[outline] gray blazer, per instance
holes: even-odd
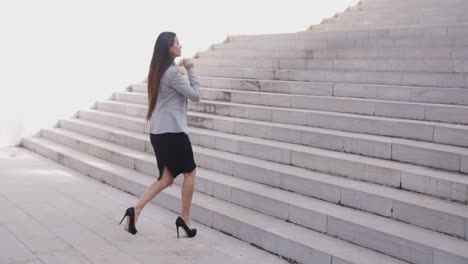
[[[160,134],[170,132],[183,132],[188,134],[187,127],[187,118],[186,114],[187,110],[187,98],[196,102],[200,101],[200,85],[193,68],[187,71],[189,82],[185,79],[175,64],[174,62],[166,71],[161,78],[158,97],[156,102],[156,106],[152,114],[147,131],[148,133],[155,134]]]

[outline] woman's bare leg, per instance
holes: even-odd
[[[193,194],[194,190],[195,180],[196,169],[195,168],[192,172],[188,173],[184,173],[184,178],[182,186],[181,194],[182,198],[182,211],[181,216],[189,227],[190,227],[190,219],[189,217]]]
[[[174,179],[171,174],[169,170],[165,166],[161,179],[158,181],[156,181],[149,186],[147,188],[141,197],[138,203],[134,206],[135,212],[135,225],[140,214],[145,205],[150,201],[158,194],[163,190],[173,184]]]

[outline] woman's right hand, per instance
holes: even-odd
[[[183,59],[182,61],[183,65],[186,69],[187,70],[192,69],[193,67],[193,62],[189,59]]]

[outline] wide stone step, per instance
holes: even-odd
[[[376,9],[368,8],[364,5],[350,8],[348,11],[338,13],[332,18],[328,18],[331,20],[338,18],[349,18],[358,17],[373,18],[384,17],[390,19],[394,18],[397,19],[401,17],[414,16],[448,16],[468,14],[468,8],[457,5],[458,6],[444,6],[444,8],[424,7],[419,6],[419,9],[415,10],[411,13],[406,13],[409,7],[401,6],[389,6],[384,9]]]
[[[410,18],[398,20],[376,20],[360,19],[352,21],[335,21],[331,23],[321,24],[322,25],[326,25],[326,27],[313,27],[316,29],[321,29],[326,28],[327,30],[336,29],[342,30],[343,29],[358,29],[362,27],[365,28],[377,28],[398,26],[413,25],[449,25],[468,24],[468,16],[464,16],[456,17],[446,17],[432,18],[428,19],[427,17],[419,19],[415,18]]]
[[[448,243],[451,247],[445,246],[444,250],[452,249],[448,253],[463,259],[468,257],[467,253],[459,250],[466,246],[467,242],[426,230],[385,218],[345,208],[332,204],[297,195],[291,194],[287,197],[278,197],[278,192],[284,196],[284,192],[270,188],[260,191],[246,181],[227,183],[223,182],[222,190],[231,189],[231,198],[226,199],[250,208],[259,210],[264,213],[276,214],[276,217],[280,217],[284,220],[289,220],[289,213],[295,214],[294,209],[300,214],[295,222],[301,224],[306,221],[315,222],[308,227],[341,238],[342,232],[331,232],[326,225],[316,223],[325,217],[332,217],[348,225],[361,225],[361,232],[377,235],[379,241],[393,241],[394,245],[399,245],[398,249],[389,249],[388,244],[384,247],[348,236],[343,236],[344,239],[363,246],[378,250],[390,255],[395,255],[407,261],[426,263],[429,258],[428,253],[441,248],[437,243]],[[53,135],[43,135],[66,144],[76,145],[71,141],[79,141],[84,143],[81,149],[78,145],[79,150],[86,152],[86,145],[105,145],[109,143],[66,131],[61,131]],[[122,155],[136,163],[143,154],[138,152],[133,155],[132,150],[120,146],[109,146],[105,148],[116,153],[126,153]],[[409,245],[413,252],[407,257],[401,256],[401,249]],[[420,250],[427,251],[423,258],[415,258],[414,254]],[[423,242],[409,234],[415,231],[425,238]],[[242,193],[236,196],[236,187],[242,189]],[[249,190],[256,191],[262,195],[252,194]],[[279,211],[287,212],[288,215],[279,215]],[[154,157],[148,154],[146,160]],[[156,167],[154,160],[150,166]],[[303,217],[304,213],[310,217]],[[295,208],[291,211],[290,206]],[[108,159],[103,155],[104,160]]]
[[[391,154],[388,150],[376,151],[375,146],[370,147],[370,149],[366,149],[363,144],[361,151],[355,150],[360,154],[376,155],[382,158],[390,158],[402,161],[433,167],[465,172],[465,162],[467,149],[454,146],[427,143],[421,142],[417,144],[413,141],[403,140],[405,147],[399,148],[393,146],[393,151],[400,151],[403,153],[392,152]],[[203,106],[203,102],[195,105],[190,105],[189,109],[202,113],[210,114],[215,114],[220,117],[227,116],[249,119],[256,124],[259,121],[274,122],[278,121],[263,118],[258,114],[265,115],[261,110],[251,111],[244,112],[251,106],[244,105],[239,107],[243,109],[244,113],[240,110],[236,110],[234,104],[228,105],[216,102]],[[129,115],[139,117],[145,117],[146,106],[119,102],[115,101],[101,101],[96,103],[97,109],[109,112]],[[212,120],[204,118],[196,117],[189,121],[198,126],[212,126]],[[315,131],[326,135],[333,132],[320,129],[316,127]],[[466,137],[467,129],[465,125],[462,130],[457,131]],[[341,140],[336,147],[342,150],[346,150]],[[224,124],[227,130],[232,128],[232,124]],[[418,154],[417,157],[407,157],[405,156],[410,154]],[[308,128],[309,134],[313,130],[314,124]],[[308,141],[312,142],[316,141],[309,138],[309,140],[304,139],[301,143]],[[406,159],[400,160],[399,156],[404,154]],[[334,131],[339,135],[344,135],[339,131]],[[189,119],[194,113],[189,113]],[[408,143],[414,147],[407,147]],[[222,110],[216,110],[217,107]],[[367,137],[368,140],[373,137]],[[355,143],[350,144],[350,146],[354,145]],[[278,122],[286,124],[286,122]],[[380,131],[376,133],[384,133]],[[303,126],[305,124],[298,124]],[[388,145],[388,138],[386,142]]]
[[[403,13],[402,15],[394,15],[394,16],[376,13],[371,16],[365,15],[358,16],[338,17],[327,21],[327,23],[322,23],[324,24],[341,26],[350,25],[357,25],[365,23],[369,25],[399,25],[432,24],[443,24],[447,25],[460,23],[462,24],[468,22],[468,14],[464,13],[460,14],[442,14],[444,15],[436,14],[431,15],[415,13],[411,14],[407,13]]]
[[[212,47],[216,50],[197,52],[196,57],[201,59],[208,58],[218,58],[222,57],[237,58],[263,58],[267,59],[270,58],[283,59],[287,58],[291,59],[298,58],[313,58],[313,51],[304,49],[299,45],[294,44],[295,47],[288,49],[289,44],[285,44],[284,46],[275,46],[265,47],[265,49],[262,49],[260,44],[258,45],[252,46],[248,49],[243,48],[250,44],[241,43],[237,44],[226,43],[221,45]]]
[[[192,201],[191,218],[200,223],[236,237],[242,240],[279,255],[304,263],[322,263],[327,264],[332,262],[361,263],[371,264],[376,262],[402,264],[406,263],[383,254],[357,246],[351,243],[293,224],[284,221],[205,194],[196,191]],[[143,173],[123,167],[111,162],[90,156],[86,154],[42,138],[28,138],[23,141],[24,146],[38,153],[96,179],[135,195],[140,195],[141,191],[153,182],[155,178]],[[155,203],[169,210],[180,213],[180,194],[181,188],[176,184],[162,192],[154,199]],[[453,250],[446,251],[442,250],[436,254],[444,254],[453,255]],[[336,228],[343,226],[339,223],[335,223]],[[429,257],[432,261],[434,257],[432,252]]]
[[[199,76],[200,83],[203,87],[245,91],[254,91],[286,94],[303,95],[330,96],[359,98],[370,99],[387,100],[411,102],[419,102],[449,104],[468,105],[468,89],[424,87],[406,86],[376,85],[364,84],[329,83],[311,82],[295,82],[268,80],[253,80],[245,79],[225,78],[207,77]],[[133,84],[129,87],[129,91],[142,92],[147,92],[147,84]]]
[[[193,127],[189,127],[190,138],[194,144],[230,152],[238,153],[255,158],[261,157],[279,162],[274,166],[268,163],[264,166],[260,166],[260,163],[245,167],[233,169],[229,167],[223,171],[226,161],[220,160],[216,163],[220,166],[207,163],[203,166],[215,166],[209,168],[223,172],[243,172],[247,175],[242,177],[254,177],[263,183],[271,185],[278,181],[278,177],[284,174],[288,174],[288,169],[281,171],[279,163],[285,163],[285,158],[290,157],[290,162],[285,165],[293,165],[299,169],[299,167],[354,179],[422,193],[455,201],[466,204],[468,179],[465,174],[460,174],[407,164],[371,158],[321,149],[309,148],[265,140],[257,138],[252,139],[241,135],[248,135],[242,123],[233,123],[231,131],[224,129],[225,123],[213,122],[213,127],[207,128],[226,132],[231,134],[197,129]],[[94,132],[93,128],[88,128],[83,124],[76,125],[77,120],[73,123],[69,121],[62,121],[61,126],[82,133],[89,133],[93,136],[105,139],[117,140],[115,142],[123,145],[151,152],[151,144],[144,145],[141,141],[144,137],[137,142],[121,134],[123,129],[130,130],[134,133],[143,133],[146,125],[142,119],[138,120],[129,116],[93,110],[84,110],[79,112],[80,120],[102,124],[114,127],[109,135],[107,131]],[[315,190],[305,183],[303,191],[293,190],[308,195],[308,190]],[[240,135],[232,135],[236,132]],[[194,153],[198,153],[196,148]],[[269,134],[268,130],[264,133]],[[252,175],[252,171],[256,173]]]
[[[404,20],[388,21],[375,21],[363,19],[358,20],[354,21],[336,21],[333,23],[320,24],[324,26],[318,27],[314,27],[311,29],[320,30],[343,30],[348,29],[371,28],[381,28],[386,27],[401,26],[418,24],[425,25],[423,24],[438,25],[451,25],[464,24],[468,23],[468,17],[455,18],[449,17],[443,17],[435,20],[435,18],[429,21],[424,22],[424,20],[420,22],[415,23],[409,19]]]
[[[205,100],[212,100],[226,102],[279,107],[299,109],[305,109],[336,112],[388,117],[442,122],[447,123],[468,124],[468,106],[460,106],[437,104],[430,104],[376,100],[339,97],[303,95],[297,95],[274,93],[242,91],[223,89],[201,88],[201,98]],[[119,101],[147,105],[147,93],[125,92],[116,92],[113,96],[114,100]],[[468,143],[464,146],[468,147]]]
[[[355,6],[370,7],[375,7],[400,6],[406,6],[404,7],[413,6],[418,7],[423,9],[432,8],[436,7],[441,8],[445,6],[450,6],[463,4],[467,4],[466,0],[449,0],[442,2],[435,0],[425,0],[427,1],[421,0],[397,1],[383,0],[363,0],[360,4]]]
[[[457,8],[445,9],[419,10],[412,12],[405,12],[404,8],[393,9],[370,12],[365,9],[353,10],[353,12],[347,12],[328,19],[325,23],[348,22],[356,21],[360,20],[377,21],[392,20],[390,19],[398,20],[419,22],[426,21],[430,19],[449,18],[447,17],[457,18],[466,17],[468,8],[459,7]]]
[[[292,41],[315,40],[341,40],[346,39],[350,41],[358,41],[369,40],[376,41],[381,40],[394,41],[399,39],[408,41],[413,40],[429,38],[450,39],[452,43],[457,42],[468,37],[468,25],[462,24],[457,25],[441,26],[415,25],[395,26],[384,28],[371,28],[334,30],[329,32],[307,31],[292,33],[260,34],[262,35],[239,35],[229,36],[227,42],[245,42],[266,40],[275,41]],[[314,25],[309,28],[326,26],[326,24],[321,25]],[[428,44],[434,45],[433,42]]]
[[[398,25],[375,25],[369,24],[353,26],[354,25],[345,25],[338,27],[333,25],[327,24],[314,25],[309,27],[307,31],[318,32],[326,32],[324,31],[332,32],[336,31],[340,32],[345,31],[352,31],[356,30],[363,31],[367,30],[372,31],[372,30],[393,29],[397,28],[404,29],[410,27],[413,29],[416,29],[416,27],[429,27],[433,28],[438,27],[446,27],[446,31],[452,29],[452,34],[447,34],[443,32],[439,33],[432,32],[427,34],[444,35],[451,37],[466,37],[466,32],[457,31],[456,27],[467,27],[468,23],[454,22],[453,23],[431,24],[418,24],[412,25],[408,24]]]
[[[282,46],[278,45],[274,46],[273,45],[267,46],[261,44],[253,43],[251,45],[243,43],[227,43],[214,45],[212,51],[198,52],[198,58],[216,58],[220,57],[239,58],[262,59],[304,59],[308,58],[313,59],[452,59],[457,60],[468,59],[468,47],[460,47],[416,48],[412,47],[390,48],[315,48],[311,49],[304,45],[295,44],[294,46],[286,44]]]
[[[350,17],[361,17],[372,18],[383,17],[391,19],[392,13],[396,19],[412,16],[418,17],[427,16],[441,17],[446,16],[457,16],[464,15],[468,13],[468,6],[459,5],[453,6],[448,6],[448,5],[441,8],[436,8],[432,7],[426,8],[419,8],[409,11],[408,7],[402,6],[389,6],[384,9],[368,8],[370,7],[363,6],[356,8],[351,8],[346,12],[339,13],[333,18]]]
[[[434,16],[438,17],[445,16],[456,16],[461,15],[468,14],[468,8],[461,6],[446,6],[443,8],[438,8],[418,9],[411,12],[407,12],[408,7],[388,7],[385,9],[370,9],[363,6],[356,8],[351,8],[347,11],[335,14],[335,16],[327,19],[360,17],[371,18],[384,17],[390,19],[392,18],[392,13],[396,19],[403,17],[414,16],[418,17],[425,16]]]
[[[233,67],[228,68],[224,67],[197,67],[197,73],[202,76],[215,77],[235,78],[269,80],[298,81],[329,82],[351,83],[370,84],[401,85],[459,88],[468,88],[468,74],[464,73],[440,73],[418,72],[404,72],[366,71],[334,70],[296,70],[274,69],[237,68]]]
[[[380,10],[390,9],[390,10],[398,8],[407,10],[407,12],[411,12],[428,10],[441,9],[447,8],[448,9],[452,9],[457,7],[462,8],[468,8],[468,3],[466,0],[446,1],[413,1],[386,1],[388,2],[380,1],[373,1],[363,1],[361,4],[351,7],[351,9],[360,8],[369,12]]]
[[[400,72],[433,73],[468,73],[468,59],[398,59],[380,59],[376,58],[372,59],[319,59],[321,58],[297,59],[269,58],[252,58],[223,57],[219,58],[205,58],[193,59],[194,64],[198,67],[216,67],[239,68],[271,69],[290,70],[332,70],[355,71]]]
[[[440,2],[434,5],[433,4],[421,3],[415,3],[408,5],[393,4],[389,4],[374,6],[373,4],[369,4],[357,5],[349,8],[348,11],[338,14],[343,15],[353,15],[357,14],[372,17],[380,16],[385,17],[390,17],[392,13],[395,15],[395,19],[398,19],[402,16],[425,16],[429,17],[434,16],[434,17],[441,16],[453,16],[466,14],[466,10],[468,9],[468,3],[452,3],[452,4]]]
[[[200,58],[223,52],[230,52],[238,56],[253,57],[251,49],[260,49],[264,46],[264,50],[257,50],[258,55],[255,57],[265,57],[282,58],[304,56],[300,58],[313,58],[313,49],[327,50],[342,49],[382,49],[386,50],[399,49],[421,49],[446,48],[452,48],[454,55],[465,57],[467,53],[465,49],[468,44],[468,37],[462,38],[435,37],[401,38],[389,39],[391,38],[370,39],[368,33],[363,32],[363,39],[358,40],[342,38],[330,40],[314,40],[310,41],[298,40],[254,40],[227,42],[219,44],[213,45],[211,50],[196,53]],[[231,49],[226,49],[220,50],[219,47],[234,47]]]
[[[362,35],[361,39],[356,40],[347,38],[351,33],[345,34],[342,36],[337,34],[336,39],[326,40],[312,40],[290,39],[279,40],[271,39],[254,39],[238,41],[231,41],[219,44],[213,45],[211,49],[215,49],[221,45],[232,46],[239,45],[242,47],[252,48],[264,46],[268,50],[262,51],[258,51],[261,56],[272,56],[276,57],[306,55],[304,58],[312,57],[310,53],[305,54],[298,49],[306,50],[317,49],[328,49],[345,48],[349,49],[358,48],[364,48],[368,49],[373,48],[439,48],[443,47],[456,48],[464,48],[468,42],[468,37],[456,38],[450,38],[445,36],[437,37],[396,38],[371,38],[369,32],[356,30],[352,33]],[[212,51],[198,52],[198,56],[202,56]],[[271,51],[273,49],[289,49],[289,54],[286,50]],[[240,52],[243,56],[252,55],[248,53]],[[328,33],[336,33],[334,32],[322,32],[323,34]],[[265,55],[263,54],[272,54],[273,55]],[[384,31],[382,34],[386,34]]]

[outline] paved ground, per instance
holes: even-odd
[[[135,236],[130,235],[118,224],[126,208],[134,204],[139,198],[85,176],[27,150],[19,148],[0,148],[0,263],[26,263],[31,264],[54,263],[60,264],[91,263],[152,263],[175,263],[179,264],[192,263],[288,263],[278,257],[239,240],[202,225],[192,220],[192,226],[198,229],[198,235],[192,239],[184,237],[177,239],[174,223],[177,215],[155,204],[149,204],[142,213],[137,227],[140,232]]]

